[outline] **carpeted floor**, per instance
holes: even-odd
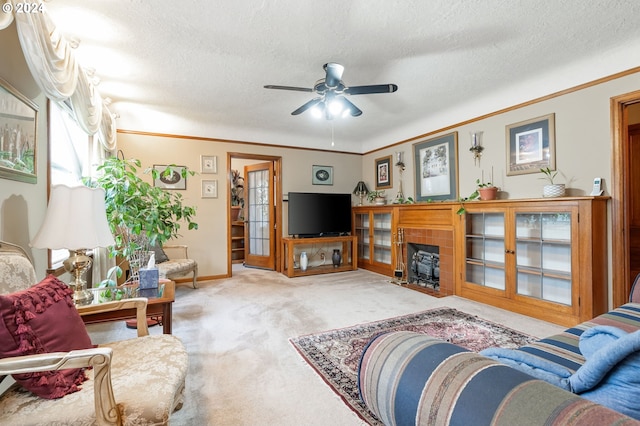
[[[360,357],[367,343],[375,336],[390,331],[406,330],[430,335],[477,352],[490,347],[516,348],[535,340],[533,337],[481,318],[450,308],[439,308],[422,312],[354,326],[290,339],[291,343],[320,376],[343,400],[347,405],[369,424],[377,426],[382,424],[364,405],[360,400],[357,387],[357,371]]]
[[[203,425],[269,425],[288,426],[361,425],[365,424],[324,382],[288,342],[290,338],[389,318],[441,307],[450,307],[538,337],[547,336],[565,328],[456,297],[435,298],[389,283],[388,278],[365,270],[294,278],[290,279],[276,272],[236,267],[233,278],[201,282],[198,289],[193,289],[186,283],[177,287],[173,313],[173,334],[182,339],[188,351],[190,364],[187,378],[185,405],[171,417],[172,426]],[[89,326],[90,333],[95,343],[136,337],[136,331],[126,328],[122,322]],[[161,327],[152,327],[151,333],[161,333]]]

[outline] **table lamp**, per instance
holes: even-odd
[[[74,280],[68,284],[74,291],[73,299],[77,306],[91,303],[93,296],[92,292],[87,289],[83,275],[91,265],[92,259],[86,254],[87,249],[112,246],[115,242],[107,221],[105,202],[105,193],[103,189],[96,189],[83,186],[72,187],[57,185],[52,187],[48,206],[43,225],[31,242],[31,246],[37,248],[60,249],[68,249],[70,254],[63,264],[65,268],[72,276]]]
[[[356,186],[353,192],[354,194],[360,198],[360,201],[358,205],[361,206],[363,205],[363,199],[365,195],[369,192],[367,187],[365,183],[363,181],[359,181]]]

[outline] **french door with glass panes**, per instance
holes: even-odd
[[[275,270],[275,215],[274,192],[274,167],[272,162],[266,162],[257,164],[245,166],[244,170],[245,194],[245,266]]]

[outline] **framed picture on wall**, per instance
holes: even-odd
[[[38,110],[37,105],[21,94],[4,80],[0,79],[0,178],[9,179],[29,183],[37,183],[37,175],[36,158],[37,142],[36,138],[37,130],[37,114]]]
[[[418,142],[413,145],[415,172],[416,201],[443,200],[455,200],[458,196],[457,161],[457,131],[436,138]]]
[[[312,185],[333,185],[333,168],[334,167],[330,166],[312,165]]]
[[[388,156],[376,159],[375,160],[375,174],[376,172],[375,189],[380,190],[388,189],[392,187],[392,156]]]
[[[516,175],[534,173],[539,173],[541,168],[548,168],[555,170],[556,165],[555,158],[555,125],[554,114],[550,114],[545,116],[535,118],[506,126],[507,175]]]
[[[217,180],[202,180],[201,195],[202,198],[217,198],[218,196],[217,185]]]
[[[186,166],[153,165],[153,167],[158,173],[158,177],[154,181],[154,186],[164,189],[179,190],[186,190],[186,178],[181,175]]]
[[[201,173],[206,174],[217,174],[217,156],[201,155]]]

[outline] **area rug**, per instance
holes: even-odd
[[[372,425],[383,425],[364,405],[359,398],[357,386],[357,370],[360,357],[365,346],[373,337],[381,333],[399,330],[408,330],[433,336],[476,352],[491,347],[516,348],[536,340],[536,338],[481,318],[450,308],[440,308],[422,312],[310,335],[293,338],[289,340],[305,360],[360,418]]]

